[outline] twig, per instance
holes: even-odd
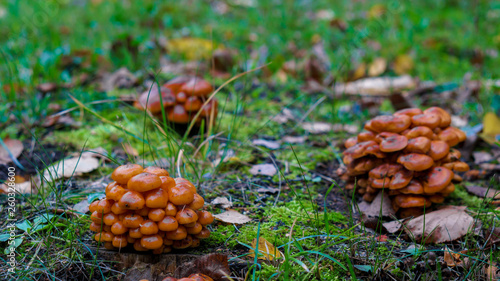
[[[181,164],[182,160],[183,152],[185,150],[181,149],[180,149],[177,160],[177,166],[176,164],[177,170],[177,175],[178,177],[182,177],[180,169]]]

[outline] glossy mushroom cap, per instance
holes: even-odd
[[[169,174],[168,171],[165,170],[165,169],[155,166],[149,166],[144,169],[143,172],[154,174],[160,177],[163,176],[167,176],[168,178]]]
[[[405,133],[403,134],[409,139],[411,139],[419,137],[425,137],[429,139],[434,139],[436,136],[434,132],[429,128],[424,126],[418,126],[411,129]]]
[[[427,127],[431,129],[437,128],[440,124],[441,120],[439,116],[434,114],[419,114],[421,115],[416,115],[410,118],[413,126],[423,126]]]
[[[150,235],[157,234],[159,230],[158,226],[155,221],[149,220],[145,220],[142,224],[141,222],[140,231],[143,235]]]
[[[176,123],[183,124],[187,123],[190,121],[190,117],[183,105],[178,104],[173,107],[174,108],[169,108],[167,114],[168,112],[167,117],[169,121]]]
[[[192,244],[193,240],[191,235],[187,235],[186,238],[185,238],[181,240],[177,240],[173,241],[173,243],[172,247],[176,249],[182,249],[189,248]]]
[[[195,96],[190,96],[192,97],[188,97],[184,105],[185,110],[188,111],[196,111],[200,109],[202,105],[202,101],[199,98]]]
[[[203,197],[196,193],[194,195],[194,199],[195,200],[186,206],[193,210],[197,210],[201,209],[204,205],[205,201],[204,201]]]
[[[195,281],[212,281],[214,280],[210,277],[204,274],[199,273],[195,274],[192,274],[187,277],[190,278],[194,280]]]
[[[448,113],[444,110],[438,107],[432,107],[430,108],[425,110],[424,113],[425,114],[434,114],[440,117],[440,122],[439,127],[441,128],[445,128],[451,125],[451,117],[449,113]]]
[[[130,228],[139,228],[143,221],[144,220],[143,217],[137,214],[132,213],[127,215],[123,218],[123,223],[125,227]]]
[[[169,201],[176,205],[185,205],[189,204],[194,201],[194,192],[187,187],[183,185],[175,185],[175,186],[169,189],[168,192]]]
[[[407,169],[411,171],[422,171],[431,168],[434,164],[434,162],[431,157],[427,156],[428,155],[414,153],[410,153],[410,154],[400,156],[397,161],[401,164]]]
[[[195,211],[192,210],[188,208],[185,208],[181,210],[176,214],[176,220],[177,220],[179,224],[188,224],[196,222],[198,220],[198,216]]]
[[[162,245],[163,247],[163,240],[158,234],[154,235],[143,236],[140,241],[142,247],[146,248],[147,249],[152,249],[152,250],[160,248]]]
[[[401,193],[404,194],[416,194],[416,195],[425,193],[424,192],[423,185],[418,180],[414,179],[412,179],[409,184],[405,187],[401,189],[397,190]]]
[[[443,141],[447,142],[450,147],[452,147],[465,140],[466,136],[464,132],[456,128],[452,127],[449,127],[442,131],[438,134],[438,138]]]
[[[357,142],[363,142],[373,140],[375,140],[376,135],[372,132],[369,131],[365,131],[358,134],[356,138],[357,140]]]
[[[345,148],[349,148],[357,144],[357,137],[351,137],[346,140],[344,144]]]
[[[402,169],[396,173],[395,174],[392,178],[388,187],[392,190],[400,189],[405,187],[409,184],[413,177],[413,171],[411,171],[404,169]]]
[[[405,136],[383,132],[384,133],[377,134],[377,138],[383,139],[382,140],[379,147],[380,151],[388,153],[390,152],[394,152],[402,150],[406,147],[408,143],[408,139]]]
[[[365,129],[370,131],[379,132],[386,132],[399,133],[405,130],[410,127],[411,123],[411,118],[406,115],[385,115],[379,116],[371,120],[365,125]]]
[[[397,172],[404,168],[403,167],[403,166],[399,164],[391,164],[387,163],[377,167],[369,172],[369,177],[373,178],[377,178],[380,179],[386,177],[390,177],[394,176]]]
[[[417,115],[423,114],[423,111],[421,109],[417,108],[409,108],[405,109],[399,110],[394,113],[394,115],[406,115],[410,117]]]
[[[201,78],[196,77],[191,79],[187,82],[181,87],[180,91],[184,92],[189,96],[207,97],[213,90],[213,88],[210,83],[209,83],[205,80]]]
[[[173,78],[163,85],[163,87],[169,88],[174,94],[178,93],[181,89],[182,86],[189,81],[193,79],[193,77],[189,76],[178,76],[174,78]]]
[[[438,193],[450,184],[453,177],[453,172],[445,167],[433,167],[429,172],[423,181],[424,191],[427,194],[431,194]]]
[[[138,210],[143,208],[145,204],[145,200],[142,194],[136,191],[130,190],[124,194],[121,198],[118,203],[118,206],[123,209],[132,210]]]
[[[401,194],[403,195],[398,195],[394,197],[394,200],[397,205],[402,208],[422,207],[426,207],[426,208],[430,207],[432,203],[431,204],[430,200],[423,196],[413,195],[407,195]]]
[[[437,161],[447,156],[450,150],[450,146],[445,141],[439,140],[432,140],[431,143],[430,148],[427,154],[435,161]]]
[[[165,231],[166,232],[171,231],[175,231],[178,227],[179,225],[177,221],[174,217],[170,216],[165,216],[159,223],[158,221],[158,226],[161,231]]]
[[[187,236],[187,231],[185,227],[181,225],[180,224],[176,230],[166,232],[165,237],[166,238],[172,240],[181,240],[186,238]]]
[[[143,172],[143,169],[140,165],[136,164],[129,164],[127,165],[123,165],[116,168],[112,174],[111,177],[113,180],[120,184],[126,185],[129,180],[134,176],[139,174]]]
[[[210,212],[206,211],[197,211],[198,218],[198,222],[204,226],[210,224],[214,221],[214,217],[213,216]]]
[[[168,192],[162,188],[158,188],[153,190],[148,191],[145,195],[145,203],[148,208],[164,208],[167,206],[169,197],[168,196]]]
[[[346,155],[350,156],[354,159],[357,159],[365,156],[371,154],[379,158],[384,158],[385,154],[380,151],[379,146],[376,141],[368,141],[364,142],[358,143],[357,144],[351,147],[344,151],[344,155]]]
[[[424,154],[428,152],[430,150],[431,146],[431,140],[425,137],[415,137],[417,138],[410,139],[407,146],[404,151],[404,152],[409,153],[417,153]]]
[[[149,89],[141,94],[138,99],[136,103],[134,103],[134,107],[141,109],[147,108],[152,114],[156,114],[161,113],[163,108],[175,105],[176,100],[175,96],[170,89],[161,86],[161,97],[156,86],[152,86],[151,90]]]
[[[159,176],[155,174],[144,172],[143,172],[131,178],[130,179],[127,184],[127,188],[134,191],[140,192],[144,192],[155,189],[159,188],[161,186],[162,182]]]

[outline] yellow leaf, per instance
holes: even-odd
[[[370,9],[367,14],[368,16],[368,18],[378,18],[383,15],[386,11],[386,7],[382,4],[374,4]]]
[[[387,65],[387,61],[383,58],[376,58],[370,65],[368,71],[368,76],[372,77],[381,75],[382,74],[385,72]]]
[[[480,135],[483,140],[490,144],[495,144],[493,143],[497,142],[497,136],[499,136],[500,134],[500,119],[496,114],[492,112],[487,112],[483,118],[483,131],[481,135]]]
[[[366,65],[365,63],[361,63],[357,68],[352,74],[351,80],[356,80],[364,77],[366,72]]]
[[[258,248],[259,256],[258,254],[258,259],[271,261],[274,259],[282,258],[283,254],[268,241],[265,238],[259,237]],[[257,245],[257,238],[253,239],[251,245],[254,249]],[[250,252],[249,256],[251,257],[255,257],[255,250],[251,249]]]
[[[222,47],[209,40],[198,38],[187,38],[181,38],[169,40],[167,43],[167,47],[168,51],[174,53],[183,55],[186,59],[191,60],[206,59],[211,57],[213,50]]]
[[[403,54],[397,56],[393,64],[393,68],[395,72],[399,75],[407,74],[408,73],[413,69],[414,65],[413,59],[409,55],[405,54]]]

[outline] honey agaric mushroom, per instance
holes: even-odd
[[[121,198],[118,203],[118,206],[123,209],[132,210],[138,210],[143,208],[145,204],[145,202],[144,198],[142,194],[136,191],[131,190],[127,192],[126,192]]]
[[[196,222],[193,227],[186,227],[186,228],[188,234],[193,234],[191,235],[197,234],[201,232],[202,228],[203,225],[201,223],[197,222]]]
[[[454,146],[463,141],[467,138],[464,132],[456,128],[452,127],[449,127],[439,133],[438,136],[439,139],[444,141],[448,143],[450,147]]]
[[[413,195],[401,194],[403,195],[398,195],[394,197],[394,200],[399,207],[404,208],[421,207],[425,207],[427,208],[431,206],[431,201],[427,198],[423,196]]]
[[[388,188],[390,184],[391,179],[387,177],[386,178],[378,179],[371,179],[371,182],[370,186],[374,188],[380,189],[384,188]]]
[[[187,187],[183,185],[175,185],[175,186],[169,189],[168,192],[168,197],[171,202],[176,205],[183,205],[190,204],[194,199],[194,192]]]
[[[187,95],[192,96],[204,97],[209,95],[213,90],[213,88],[210,83],[209,84],[206,80],[196,77],[194,77],[184,84],[180,89],[180,91],[185,92]]]
[[[188,113],[185,109],[183,105],[178,104],[173,107],[174,108],[169,108],[167,113],[167,117],[169,121],[176,123],[183,124],[187,123],[190,121],[190,117]]]
[[[430,150],[428,151],[428,155],[435,161],[441,160],[443,158],[449,153],[450,149],[449,145],[445,141],[439,140],[432,140],[431,143]]]
[[[120,235],[115,235],[114,239],[113,237],[112,245],[117,248],[123,248],[127,246],[128,244],[126,236]]]
[[[186,111],[197,111],[202,107],[202,103],[200,99],[199,98],[195,96],[190,96],[192,97],[188,97],[184,105],[184,107]]]
[[[455,161],[452,170],[458,172],[465,172],[469,171],[470,168],[469,165],[464,162],[458,161],[456,163]]]
[[[364,159],[358,159],[353,162],[349,165],[349,175],[353,176],[358,175],[364,174],[377,166],[379,162],[375,160],[363,158]]]
[[[120,235],[124,234],[128,232],[128,228],[124,226],[123,222],[121,221],[116,221],[111,227],[111,232],[115,235]]]
[[[155,166],[149,166],[144,169],[143,172],[154,174],[160,177],[164,176],[168,177],[169,175],[168,171],[165,170],[165,169]]]
[[[141,244],[141,240],[136,240],[134,243],[134,250],[138,251],[139,252],[144,251],[148,251],[148,248],[143,247]]]
[[[143,235],[150,235],[157,234],[159,230],[157,223],[151,220],[147,220],[142,223],[141,222],[140,231]]]
[[[204,201],[203,197],[196,193],[194,195],[194,199],[195,200],[186,206],[193,210],[197,210],[201,209],[204,205],[205,201]]]
[[[102,230],[102,225],[98,223],[94,222],[93,221],[90,225],[89,229],[94,232],[101,232]]]
[[[422,171],[428,169],[433,166],[434,162],[431,157],[427,156],[428,155],[414,153],[410,153],[410,154],[400,156],[397,161],[401,164],[407,169],[411,171]]]
[[[155,174],[144,172],[143,172],[131,178],[130,179],[127,184],[127,188],[134,191],[140,192],[144,192],[155,189],[159,188],[161,186],[162,182],[159,176]]]
[[[181,240],[177,240],[173,241],[173,243],[172,247],[175,249],[182,249],[189,248],[192,244],[193,240],[191,236],[192,235],[187,235],[186,238],[185,238]]]
[[[427,194],[431,194],[438,193],[450,184],[453,177],[453,172],[445,167],[433,167],[427,175],[423,181],[424,191]]]
[[[147,249],[153,249],[153,250],[161,247],[162,245],[163,247],[163,240],[160,236],[156,234],[157,235],[151,235],[143,236],[140,241],[142,247],[146,248]]]
[[[427,109],[424,112],[424,114],[434,114],[439,116],[441,121],[440,122],[439,127],[441,128],[445,128],[451,125],[451,117],[449,113],[448,113],[444,110],[438,107],[432,107]]]
[[[214,221],[214,217],[213,216],[210,212],[206,211],[197,211],[198,218],[198,222],[204,226],[210,224]]]
[[[367,129],[366,125],[365,128],[370,131],[381,132],[386,132],[399,133],[405,130],[410,127],[411,123],[411,118],[406,115],[384,115],[376,117],[369,122],[370,124]]]
[[[129,233],[128,231],[129,236],[135,239],[138,239],[142,237],[143,235],[140,231],[140,227],[136,228],[129,229]]]
[[[357,144],[357,137],[350,137],[352,138],[348,138],[344,144],[346,148],[349,148]]]
[[[401,169],[401,170],[395,173],[390,182],[388,187],[392,190],[400,189],[405,187],[409,184],[413,177],[413,172],[405,169]]]
[[[186,208],[184,209],[179,211],[176,215],[176,220],[177,220],[179,224],[188,224],[196,222],[198,220],[198,216],[195,211],[192,210],[188,208]]]
[[[175,104],[176,100],[175,96],[171,90],[165,87],[160,88],[161,95],[159,94],[158,87],[154,86],[150,89],[149,89],[141,94],[138,99],[134,104],[135,108],[142,109],[147,108],[152,114],[156,114],[160,113],[164,107],[172,106]]]
[[[192,274],[187,277],[190,278],[194,280],[195,281],[212,281],[214,280],[210,277],[204,274],[199,273],[193,274]]]
[[[170,216],[165,216],[159,223],[158,221],[158,226],[161,231],[167,231],[165,232],[172,231],[173,231],[177,229],[179,225],[177,221],[174,217]]]
[[[175,217],[177,213],[177,209],[173,203],[169,202],[168,203],[165,209],[165,216],[170,216]]]
[[[161,208],[157,208],[155,209],[151,209],[148,214],[148,218],[153,221],[158,222],[162,220],[165,216],[165,210]]]
[[[407,108],[409,109],[404,109],[396,111],[394,114],[395,115],[406,115],[410,117],[417,115],[423,114],[424,113],[421,109],[417,108]]]
[[[96,208],[96,211],[99,213],[106,214],[111,212],[111,208],[114,203],[114,201],[109,199],[102,199],[98,204]]]
[[[183,92],[180,92],[176,94],[176,100],[181,103],[185,103],[186,102],[188,98],[187,94]]]
[[[394,152],[402,150],[406,147],[408,143],[408,139],[404,136],[396,134],[386,133],[388,132],[384,132],[377,135],[377,138],[380,138],[381,140],[379,147],[380,151],[388,153],[390,152]]]
[[[404,152],[409,153],[417,153],[424,154],[428,152],[430,150],[431,146],[431,140],[425,137],[418,137],[408,140],[408,144],[405,149]]]
[[[108,213],[103,216],[103,220],[104,224],[111,226],[112,225],[119,220],[117,215],[116,215],[112,213]]]
[[[125,165],[117,167],[112,174],[111,177],[113,180],[120,184],[127,184],[130,179],[134,176],[139,174],[143,172],[143,168],[140,165],[136,164],[127,164],[129,165]]]
[[[346,155],[350,156],[354,159],[357,159],[365,156],[369,154],[372,154],[380,158],[384,158],[386,154],[380,153],[377,154],[377,150],[379,150],[377,142],[373,141],[367,141],[365,142],[357,143],[357,144],[349,148],[345,151],[344,150],[344,155]]]
[[[106,196],[107,198],[115,201],[119,201],[123,195],[128,191],[122,187],[118,185],[117,185],[107,192],[106,191]]]
[[[424,191],[423,186],[418,180],[412,179],[409,184],[405,187],[401,189],[397,190],[401,193],[404,194],[414,194],[418,195],[420,194],[424,194]]]
[[[125,216],[122,222],[123,222],[124,226],[128,228],[139,228],[143,221],[144,221],[143,217],[137,214],[129,214]]]
[[[175,93],[177,93],[181,91],[181,88],[184,84],[193,79],[193,77],[187,76],[178,76],[174,78],[165,83],[165,84],[162,86],[170,89]]]
[[[204,226],[203,227],[199,234],[193,235],[197,238],[201,239],[205,239],[209,237],[210,235],[210,230]]]
[[[89,205],[89,209],[90,213],[92,213],[97,210],[97,205],[99,204],[100,200],[96,200],[94,201]]]
[[[423,126],[427,127],[431,129],[437,128],[440,124],[441,120],[439,116],[434,114],[419,114],[421,115],[416,115],[411,117],[411,121],[413,126]]]
[[[363,142],[373,140],[377,139],[374,133],[369,131],[365,131],[358,134],[357,139],[356,137],[357,142]]]
[[[151,190],[145,193],[145,203],[148,208],[164,208],[167,206],[168,202],[168,192],[161,188],[156,188],[158,189]]]
[[[135,213],[141,216],[146,217],[148,216],[150,209],[150,208],[146,206],[144,207],[143,208],[139,210],[135,210]]]
[[[185,227],[181,225],[179,225],[177,229],[173,231],[168,231],[165,236],[167,239],[174,240],[181,240],[187,237],[187,231]]]
[[[445,199],[443,195],[438,194],[434,194],[429,197],[429,200],[433,203],[443,203]]]

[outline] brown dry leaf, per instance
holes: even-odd
[[[366,70],[367,68],[365,63],[361,63],[353,72],[350,78],[351,81],[356,80],[357,80],[364,77],[366,73]]]
[[[262,146],[272,150],[279,149],[280,147],[280,143],[276,141],[272,141],[263,139],[254,139],[256,140],[252,140],[252,144],[258,146]]]
[[[393,77],[376,77],[361,79],[353,82],[349,82],[344,84],[341,83],[336,85],[334,88],[335,93],[340,94],[362,95],[385,96],[390,95],[395,92],[399,92],[403,90],[415,88],[417,84],[416,80],[410,76],[404,75],[405,76]]]
[[[276,167],[272,164],[259,164],[252,166],[252,167],[249,172],[253,175],[257,175],[274,176],[277,172],[277,171]]]
[[[105,75],[102,80],[101,87],[104,91],[108,92],[117,89],[131,88],[137,83],[137,79],[127,68],[123,67],[113,73]]]
[[[414,62],[411,56],[410,56],[406,54],[401,54],[403,55],[398,55],[393,63],[393,66],[394,72],[400,75],[406,74],[410,72],[414,67]]]
[[[468,251],[467,250],[459,252],[461,253],[456,253],[452,251],[446,246],[444,252],[444,260],[447,264],[448,266],[452,267],[459,266],[463,265],[463,262],[461,258],[463,256],[460,254],[464,254]]]
[[[88,212],[89,212],[89,206],[90,204],[87,199],[85,199],[81,201],[73,206],[71,209],[77,212],[84,214]]]
[[[490,281],[500,280],[500,270],[497,266],[491,265],[487,265],[485,266],[486,276],[486,280]]]
[[[215,218],[221,221],[226,223],[237,224],[244,224],[250,222],[251,220],[252,219],[247,216],[242,214],[235,210],[229,210],[220,214],[214,215]]]
[[[395,233],[399,231],[402,228],[403,224],[401,221],[396,220],[394,221],[383,223],[384,228],[390,233]]]
[[[8,150],[7,150],[2,146],[0,146],[0,164],[4,164],[4,165],[9,163],[13,161],[12,160],[9,154],[9,152],[11,153],[13,157],[17,159],[21,154],[24,148],[23,144],[21,141],[12,139],[5,139],[4,142]]]
[[[405,223],[405,231],[412,236],[419,242],[424,236],[425,243],[441,243],[451,241],[453,241],[462,237],[474,228],[474,220],[470,215],[465,212],[466,208],[465,206],[446,206],[445,208],[435,211],[426,214],[410,220]]]
[[[500,199],[500,190],[498,190],[490,188],[482,187],[474,185],[465,185],[466,190],[470,193],[483,198],[487,198]]]
[[[370,65],[368,69],[368,76],[372,77],[377,76],[378,76],[384,73],[387,67],[387,61],[383,58],[376,58]]]
[[[371,203],[364,201],[359,204],[359,209],[365,216],[370,217],[379,217],[381,212],[382,217],[387,217],[392,216],[396,214],[392,206],[390,199],[386,191],[382,196],[383,192],[379,192],[375,198]]]
[[[225,197],[217,197],[210,203],[213,205],[221,205],[222,208],[228,208],[232,207],[233,204]]]
[[[32,192],[32,185],[31,181],[26,181],[24,182],[15,184],[15,189],[16,193],[23,194],[31,194]],[[4,193],[6,194],[12,192],[12,189],[10,189],[8,188],[10,187],[5,184],[0,184],[0,194]],[[35,192],[33,193],[36,193],[36,190],[34,190]]]
[[[258,244],[258,259],[270,261],[284,257],[283,256],[283,255],[278,249],[274,247],[274,245],[262,237],[259,237]],[[258,239],[254,238],[251,244],[252,248],[256,249],[257,245],[257,240]],[[254,258],[255,256],[255,250],[250,249],[248,257]]]
[[[54,91],[57,89],[57,84],[52,82],[45,82],[47,83],[42,83],[36,86],[37,90],[43,93],[53,92]]]
[[[53,181],[62,178],[68,178],[73,176],[77,176],[86,173],[88,173],[98,168],[99,164],[99,159],[89,156],[89,154],[82,154],[81,157],[75,157],[63,160],[56,163],[50,166],[45,170],[44,175],[45,180],[49,181]]]

